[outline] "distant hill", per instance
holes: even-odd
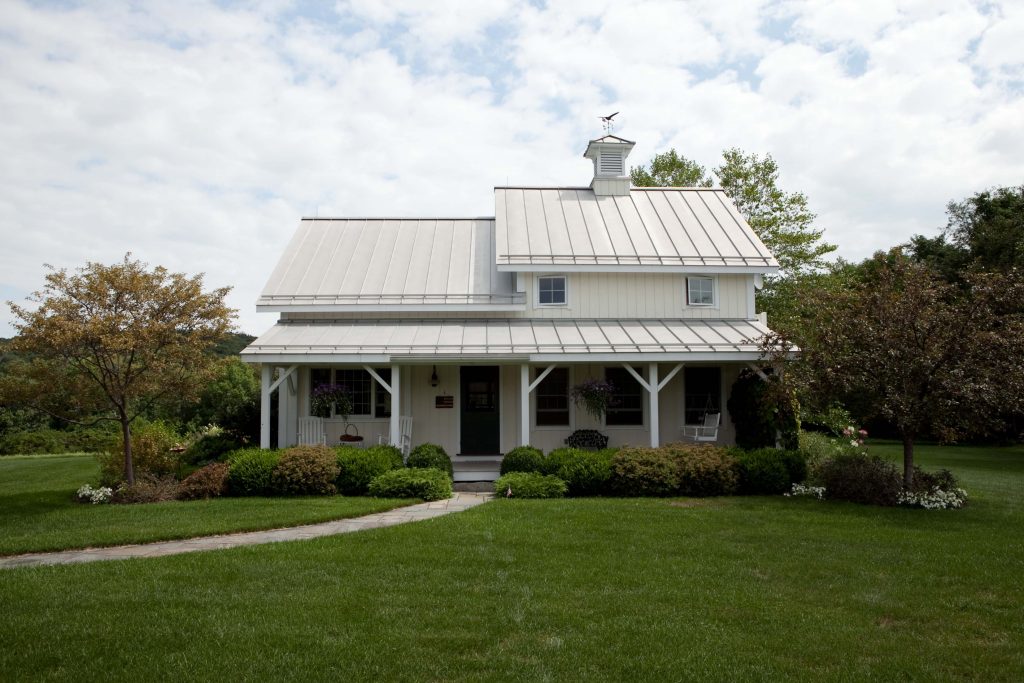
[[[221,342],[213,348],[213,353],[218,356],[236,356],[247,346],[256,339],[256,337],[245,333],[238,332],[231,333]]]

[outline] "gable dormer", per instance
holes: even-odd
[[[609,134],[589,142],[583,157],[591,159],[594,164],[594,176],[590,186],[597,196],[625,196],[629,194],[630,188],[630,178],[627,171],[626,159],[636,143]]]

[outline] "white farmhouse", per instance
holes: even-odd
[[[722,424],[710,434],[723,444],[733,440],[733,426],[724,408],[728,392],[741,369],[759,358],[756,341],[768,330],[755,308],[755,292],[764,274],[777,271],[779,264],[719,188],[631,188],[626,162],[633,143],[610,134],[590,142],[584,155],[594,161],[594,176],[589,187],[496,187],[493,218],[304,218],[256,303],[259,310],[280,312],[280,320],[242,352],[243,359],[262,366],[262,447],[271,446],[271,396],[278,395],[277,446],[309,441],[336,443],[346,434],[359,434],[364,443],[391,442],[406,448],[424,442],[438,443],[454,456],[457,478],[476,478],[459,463],[477,462],[476,470],[496,470],[502,453],[526,443],[547,450],[558,446],[575,430],[597,429],[614,444],[655,445],[680,439],[684,425],[702,423],[709,413]],[[606,379],[615,386],[615,403],[599,420],[573,405],[569,388],[589,378]],[[311,393],[322,384],[344,384],[352,398],[351,416],[311,417]]]

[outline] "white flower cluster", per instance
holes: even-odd
[[[85,483],[77,492],[77,498],[83,502],[88,501],[94,504],[110,503],[113,495],[113,490],[108,487],[104,487],[94,488]]]
[[[798,483],[794,483],[790,492],[782,494],[787,497],[808,496],[812,496],[820,500],[824,498],[825,491],[825,487],[819,486],[807,486]]]
[[[945,491],[937,487],[928,492],[914,492],[906,491],[899,493],[898,504],[929,509],[953,509],[963,507],[967,500],[967,492],[961,488]]]

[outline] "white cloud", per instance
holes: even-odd
[[[777,157],[786,189],[805,191],[843,255],[857,258],[943,224],[944,203],[991,185],[1021,183],[1019,160],[1024,154],[1020,51],[1013,48],[1024,16],[1015,5],[989,8],[956,0],[891,3],[777,3],[711,0],[689,3],[575,0],[539,6],[502,0],[477,3],[351,0],[316,16],[298,14],[290,2],[232,8],[205,2],[154,2],[129,11],[110,3],[67,10],[8,3],[0,10],[0,146],[0,238],[0,293],[19,298],[42,283],[42,262],[72,267],[89,260],[113,261],[126,251],[183,272],[206,272],[209,286],[235,285],[231,303],[241,310],[243,328],[256,334],[273,320],[254,313],[253,302],[300,215],[484,215],[493,213],[492,184],[585,184],[590,166],[581,156],[587,137],[600,132],[597,115],[620,109],[620,133],[638,141],[634,164],[671,146],[711,167],[731,145]],[[864,63],[850,70],[851,54]]]

